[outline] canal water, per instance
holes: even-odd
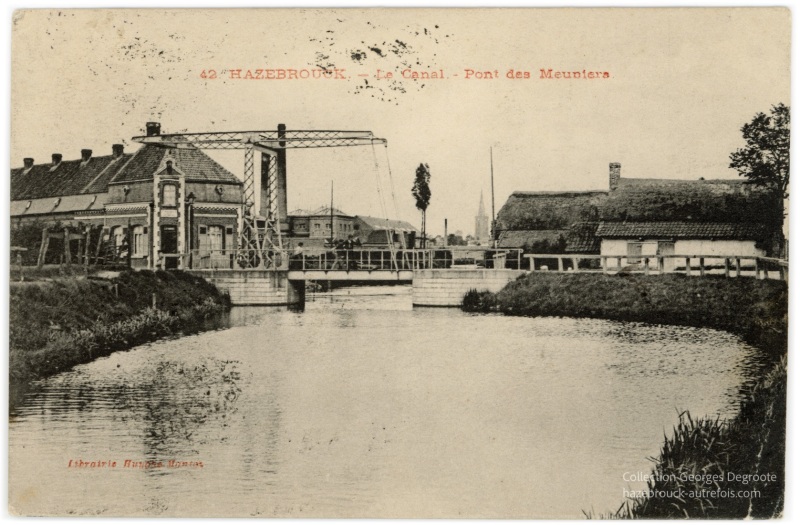
[[[582,511],[601,513],[615,510],[623,500],[623,489],[642,489],[645,483],[630,481],[638,473],[649,473],[665,434],[670,434],[680,411],[726,417],[735,415],[739,388],[753,373],[759,353],[732,335],[713,330],[564,318],[527,318],[467,314],[455,309],[412,309],[410,287],[343,288],[326,295],[310,295],[304,312],[275,308],[234,307],[225,329],[149,344],[83,365],[39,383],[12,412],[9,434],[11,508],[18,513],[40,515],[379,517],[583,517]]]

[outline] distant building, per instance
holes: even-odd
[[[489,218],[486,214],[484,205],[483,192],[481,191],[478,213],[475,217],[475,233],[474,238],[478,244],[484,244],[490,239],[489,226]]]
[[[330,242],[351,239],[366,247],[385,247],[391,244],[399,248],[405,247],[414,248],[416,229],[410,224],[404,221],[384,219],[367,216],[352,216],[339,209],[324,206],[312,211],[298,209],[288,213],[289,231],[288,244],[295,246],[302,241],[304,247],[317,248],[330,247]]]
[[[402,248],[411,249],[415,247],[417,231],[411,224],[405,221],[397,220],[384,219],[367,216],[355,216],[355,226],[357,234],[361,241],[363,246],[370,247],[386,247],[389,243],[398,248]]]
[[[295,245],[299,242],[303,242],[305,247],[323,247],[331,241],[344,240],[358,235],[355,229],[355,218],[338,209],[327,206],[322,206],[312,211],[302,210],[295,210],[288,213],[289,231],[289,238]]]

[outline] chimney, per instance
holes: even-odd
[[[90,149],[82,149],[81,152],[81,156],[82,162],[86,162],[91,158],[92,154],[92,150]]]
[[[32,168],[34,163],[34,159],[32,158],[24,158],[23,160],[25,169],[28,170]]]
[[[160,136],[160,123],[156,122],[146,122],[146,136],[150,137],[155,136]]]
[[[621,176],[621,163],[609,163],[609,190],[612,191],[618,187]]]
[[[124,152],[124,146],[121,144],[113,144],[112,147],[113,157],[118,158],[122,156]]]
[[[52,156],[52,167],[56,167],[57,166],[61,163],[62,159],[62,154],[58,153],[53,153]]]

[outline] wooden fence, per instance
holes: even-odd
[[[720,255],[643,255],[634,257],[627,255],[549,254],[524,254],[529,262],[529,270],[533,272],[538,271],[617,273],[642,273],[646,275],[672,273],[701,276],[712,275],[723,275],[727,277],[737,277],[748,276],[760,279],[772,278],[788,281],[789,265],[787,260],[756,256]]]

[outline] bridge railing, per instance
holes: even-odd
[[[287,251],[273,250],[239,249],[220,249],[218,250],[193,250],[179,256],[185,268],[197,270],[234,270],[250,269],[254,270],[275,269],[283,267],[288,259]]]
[[[440,268],[444,269],[487,268],[523,269],[524,261],[521,250],[491,249],[476,247],[455,247],[451,248],[406,249],[359,248],[350,250],[340,249],[308,248],[298,252],[278,251],[261,251],[249,249],[194,250],[185,254],[176,255],[184,268],[199,270],[284,269],[306,271],[320,270],[369,271],[404,271]]]
[[[780,259],[756,256],[724,255],[636,255],[560,254],[525,254],[529,271],[535,272],[539,271],[617,273],[617,272],[651,274],[680,273],[699,276],[714,275],[723,275],[727,277],[737,277],[748,276],[764,279],[768,278],[788,281],[788,261]]]
[[[310,250],[289,256],[289,270],[337,270],[360,271],[402,271],[441,268],[509,268],[520,269],[523,263],[522,250],[504,250],[440,248],[428,249],[398,249],[363,248],[350,250]]]

